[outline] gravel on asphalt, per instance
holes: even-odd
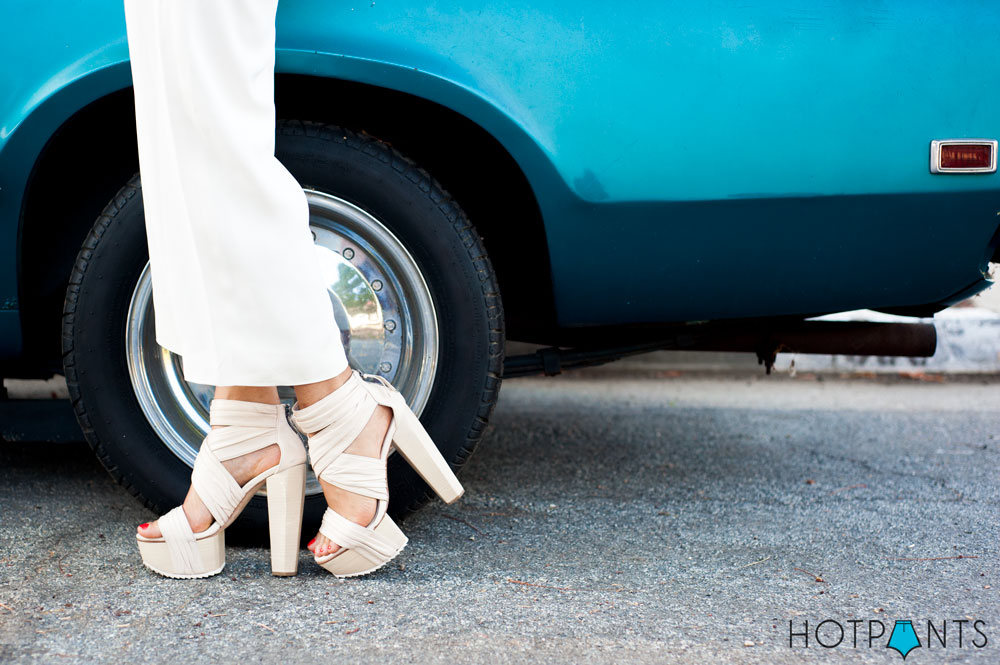
[[[134,525],[155,517],[109,478],[84,444],[0,443],[0,663],[154,662],[563,663],[687,663],[898,662],[899,654],[884,647],[896,619],[911,619],[922,644],[907,662],[1000,662],[998,474],[1000,459],[1000,382],[924,383],[776,377],[734,378],[628,377],[588,370],[555,378],[506,380],[488,434],[460,476],[468,491],[456,505],[434,503],[402,523],[411,543],[395,561],[369,577],[335,580],[303,554],[297,578],[270,577],[266,548],[230,546],[222,575],[192,582],[164,579],[143,568],[133,541]],[[788,635],[829,618],[848,630],[844,643],[829,649]],[[946,647],[925,641],[926,620],[950,621]],[[887,633],[867,647],[868,621],[882,622]],[[973,620],[979,620],[989,643],[977,648]],[[817,639],[831,643],[836,626],[828,622]],[[860,626],[857,647],[851,647],[851,626]],[[958,647],[957,625],[965,626],[963,647]]]

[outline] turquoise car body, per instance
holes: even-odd
[[[996,251],[1000,204],[1000,174],[933,175],[927,166],[931,139],[1000,137],[1000,4],[993,2],[946,3],[915,0],[783,2],[623,2],[544,0],[506,2],[332,3],[325,0],[281,0],[277,20],[277,72],[304,74],[379,86],[430,100],[461,114],[498,140],[528,181],[544,223],[556,320],[564,327],[822,314],[865,307],[901,311],[940,308],[989,286],[988,263]],[[121,0],[28,2],[6,1],[0,23],[0,356],[17,355],[21,345],[18,294],[21,211],[34,164],[51,136],[82,107],[132,84]]]

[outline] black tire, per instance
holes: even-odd
[[[454,469],[459,470],[479,443],[498,397],[504,356],[504,317],[497,282],[480,237],[460,207],[426,171],[382,141],[332,125],[300,121],[278,121],[276,154],[303,186],[344,198],[374,215],[402,241],[420,267],[437,307],[440,351],[434,385],[420,419]],[[182,501],[189,485],[190,468],[165,446],[143,414],[128,375],[125,342],[125,323],[132,292],[148,259],[140,178],[137,174],[120,190],[99,216],[81,249],[72,272],[63,312],[63,352],[65,373],[73,406],[85,437],[111,475],[154,512],[162,513]],[[399,519],[419,508],[434,495],[398,454],[389,463],[390,512]],[[266,533],[266,502],[256,496],[235,524],[254,539]],[[307,497],[304,536],[310,537],[326,506],[321,494]]]

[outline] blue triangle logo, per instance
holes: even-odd
[[[900,654],[904,660],[910,651],[914,649],[922,646],[910,620],[896,620],[893,629],[886,647],[896,650]]]

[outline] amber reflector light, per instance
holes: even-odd
[[[956,144],[942,144],[940,150],[940,168],[989,168],[993,165],[992,145]]]

